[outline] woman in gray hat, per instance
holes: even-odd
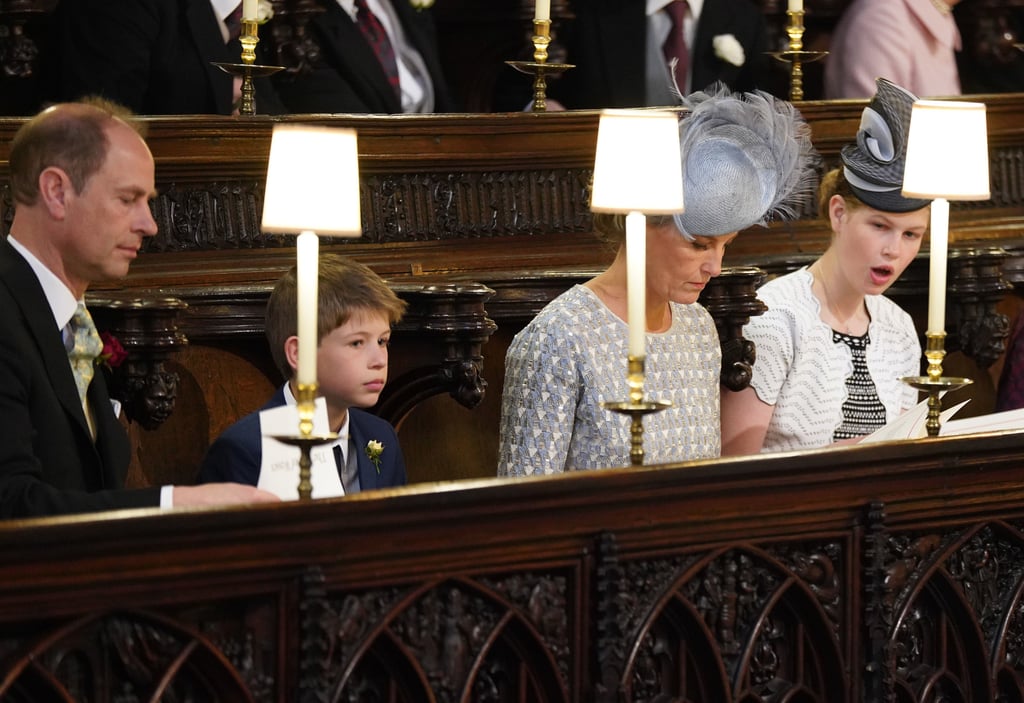
[[[917,392],[898,379],[920,373],[921,353],[918,335],[910,316],[882,293],[896,281],[917,254],[929,222],[929,201],[904,198],[901,193],[911,109],[915,96],[881,77],[874,97],[863,113],[856,141],[841,150],[842,167],[827,173],[819,189],[819,209],[834,233],[828,250],[808,267],[766,283],[757,293],[770,310],[746,324],[743,335],[756,344],[757,357],[750,386],[739,392],[722,392],[722,452],[728,455],[821,447],[834,442],[851,442],[879,428],[917,403]]]
[[[772,214],[791,214],[800,197],[809,196],[817,159],[811,145],[809,128],[792,105],[762,92],[732,95],[722,87],[709,93],[696,93],[685,101],[690,110],[680,125],[685,212],[679,216],[647,218],[647,280],[646,390],[648,397],[672,402],[672,408],[645,418],[645,455],[647,463],[664,463],[718,456],[720,449],[719,398],[720,344],[711,316],[695,301],[710,278],[719,274],[725,248],[743,228],[765,223]],[[515,337],[507,351],[499,449],[498,475],[531,475],[629,465],[630,419],[602,408],[601,402],[626,399],[627,319],[626,255],[623,217],[597,215],[594,227],[616,246],[616,257],[610,267],[588,282],[575,286],[551,302]]]

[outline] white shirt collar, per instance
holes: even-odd
[[[354,20],[356,15],[355,0],[337,0],[340,7]]]
[[[342,425],[337,432],[338,438],[335,444],[341,445],[347,454],[347,444],[349,433],[350,413],[346,412],[346,418]],[[295,405],[297,402],[290,388],[290,383],[284,383],[284,394],[286,405]]]
[[[649,17],[664,9],[672,0],[647,0],[646,7],[646,15]],[[691,18],[699,17],[703,4],[703,0],[688,0]]]
[[[38,279],[53,314],[57,328],[61,330],[69,323],[75,311],[78,302],[67,286],[34,255],[12,235],[8,235],[8,240],[18,253],[22,255],[30,266]]]
[[[234,11],[239,4],[240,0],[210,0],[210,3],[218,19],[224,22],[229,15]]]

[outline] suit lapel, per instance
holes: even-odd
[[[321,49],[330,65],[363,97],[365,103],[371,107],[380,106],[381,111],[394,113],[401,112],[400,102],[389,82],[383,68],[353,19],[333,0],[325,2],[326,11],[314,16],[311,23],[317,29],[321,39]]]
[[[605,73],[608,77],[608,87],[611,92],[610,105],[620,106],[645,104],[645,81],[635,79],[646,75],[646,50],[643,45],[646,34],[646,20],[645,4],[637,0],[626,2],[609,3],[609,9],[598,15],[597,22],[599,41],[604,50],[599,60],[605,63]]]
[[[60,332],[57,328],[41,285],[27,262],[5,239],[0,250],[3,274],[0,279],[8,288],[19,309],[46,369],[51,384],[62,406],[84,432],[88,433],[88,427]]]
[[[349,420],[350,450],[355,452],[360,482],[360,491],[375,489],[380,487],[380,475],[376,467],[366,454],[365,449],[367,442],[373,437],[367,437],[359,414],[349,408]]]
[[[186,20],[190,32],[200,56],[214,57],[217,61],[225,63],[240,63],[241,44],[236,40],[232,41],[229,45],[225,45],[219,27],[219,21],[216,17],[209,0],[184,0]],[[216,106],[219,114],[231,114],[233,108],[232,101],[232,77],[208,61],[205,68]],[[229,47],[234,47],[233,57]]]

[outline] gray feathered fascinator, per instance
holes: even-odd
[[[721,236],[757,225],[765,226],[774,217],[792,218],[813,196],[821,159],[811,144],[810,128],[793,105],[762,91],[733,94],[721,83],[682,99],[689,112],[680,122],[680,133],[685,212],[674,216],[675,224],[687,236]]]

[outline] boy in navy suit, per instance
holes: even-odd
[[[346,494],[378,488],[406,485],[407,480],[403,457],[393,425],[359,408],[375,405],[386,383],[391,326],[402,318],[406,305],[370,268],[342,256],[327,254],[319,258],[318,317],[319,340],[317,354],[318,394],[325,399],[330,430],[340,435],[334,452]],[[200,482],[234,481],[254,485],[258,483],[262,461],[260,412],[253,412],[229,427],[210,447],[200,469]],[[275,393],[263,410],[295,402],[295,372],[298,362],[296,267],[292,268],[276,285],[269,300],[266,316],[266,333],[275,363],[288,382]]]

